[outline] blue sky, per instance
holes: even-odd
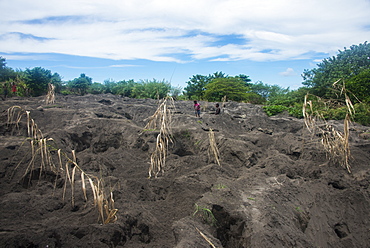
[[[9,67],[22,69],[40,66],[60,74],[64,80],[70,80],[84,73],[96,82],[103,82],[108,79],[116,81],[134,79],[135,81],[153,79],[170,81],[173,86],[185,87],[190,77],[197,74],[206,75],[221,71],[231,76],[242,74],[248,75],[253,82],[260,81],[268,84],[295,89],[301,86],[303,69],[312,69],[324,58],[337,55],[338,50],[369,41],[370,35],[370,0],[364,0],[258,0],[189,0],[185,1],[161,0],[124,1],[112,0],[64,0],[0,0],[0,56],[4,57]]]

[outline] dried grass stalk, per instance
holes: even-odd
[[[346,169],[351,174],[351,167],[349,162],[351,156],[351,152],[349,144],[350,128],[350,122],[351,117],[355,112],[354,107],[349,97],[346,92],[345,83],[341,86],[338,84],[340,79],[333,84],[333,88],[337,88],[340,93],[340,95],[344,95],[344,101],[347,108],[347,112],[346,116],[344,120],[344,128],[342,132],[338,131],[331,125],[327,122],[323,116],[319,111],[315,111],[313,107],[313,102],[308,100],[309,95],[307,94],[304,99],[303,110],[304,121],[307,129],[312,135],[312,137],[320,137],[320,141],[327,155],[329,162],[336,163],[340,164],[340,166]],[[317,97],[317,102],[323,101]]]
[[[51,104],[55,102],[55,86],[53,84],[49,83],[48,85],[48,89],[47,94],[45,100],[46,104]]]
[[[169,143],[173,143],[172,137],[172,130],[171,126],[172,120],[172,110],[174,107],[174,102],[173,98],[168,97],[163,100],[159,105],[156,111],[151,117],[149,122],[144,128],[144,130],[153,129],[157,129],[159,126],[159,133],[157,136],[155,149],[151,156],[149,170],[149,179],[153,176],[156,178],[160,172],[164,173],[164,168],[165,166]]]
[[[98,209],[101,222],[105,224],[113,222],[117,219],[116,212],[117,214],[118,209],[114,208],[114,203],[112,190],[107,194],[106,194],[103,186],[101,180],[88,174],[78,165],[75,150],[72,151],[72,160],[58,148],[57,153],[58,166],[54,165],[50,148],[52,147],[47,143],[54,140],[51,138],[44,138],[43,134],[35,122],[30,116],[30,112],[23,110],[20,106],[15,106],[8,109],[8,123],[16,126],[17,127],[23,116],[26,116],[28,139],[30,141],[31,159],[26,168],[22,178],[24,179],[28,174],[29,178],[29,183],[31,183],[32,175],[33,171],[37,168],[40,170],[39,175],[40,179],[44,170],[49,170],[55,173],[56,177],[60,175],[64,176],[63,199],[64,200],[67,193],[68,185],[72,189],[70,190],[72,208],[75,206],[75,185],[77,173],[80,173],[83,197],[87,202],[87,190],[85,181],[85,177],[89,181],[94,199],[94,204]],[[39,156],[40,165],[36,166],[36,160]],[[16,165],[17,170],[20,164]]]
[[[197,228],[196,229],[200,234],[209,244],[212,248],[216,248],[216,247],[210,240],[206,235]]]
[[[87,202],[88,201],[87,196],[86,189],[85,178],[85,174],[82,170],[81,175],[82,189],[85,201]]]
[[[213,161],[214,161],[220,166],[221,166],[220,161],[220,154],[218,149],[217,144],[214,133],[212,129],[209,129],[208,135],[209,137],[209,144],[208,155],[210,160],[212,160],[211,158],[213,158]]]
[[[226,105],[227,98],[226,94],[223,98],[222,96],[221,102],[222,100],[222,105],[220,106],[225,107]]]

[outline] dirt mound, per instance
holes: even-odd
[[[164,173],[157,178],[148,178],[150,155],[154,151],[158,130],[143,130],[159,104],[152,99],[137,100],[107,94],[103,95],[69,96],[57,96],[55,104],[45,105],[42,98],[13,98],[1,102],[0,145],[0,204],[1,208],[0,243],[2,247],[206,247],[219,247],[370,247],[370,187],[370,141],[365,134],[369,132],[369,127],[352,124],[350,137],[352,174],[336,164],[329,163],[325,153],[320,145],[313,141],[305,128],[302,120],[287,116],[267,117],[260,106],[229,101],[220,115],[214,115],[213,103],[201,103],[203,108],[201,118],[195,118],[190,101],[176,101],[173,109],[172,138]],[[68,154],[75,150],[78,164],[83,170],[104,180],[112,188],[118,218],[116,222],[103,225],[98,221],[99,216],[91,198],[85,201],[82,190],[76,189],[74,207],[67,196],[63,201],[63,186],[66,179],[48,171],[41,171],[38,166],[31,168],[33,173],[25,172],[32,158],[27,138],[27,124],[23,121],[16,126],[7,124],[7,108],[18,105],[28,111],[45,137],[55,140],[51,149],[54,156],[58,148]],[[208,132],[213,129],[220,153],[221,167],[209,154]],[[331,122],[340,129],[344,126],[340,122]]]

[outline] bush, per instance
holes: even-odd
[[[268,116],[271,116],[281,113],[285,111],[288,111],[288,107],[281,105],[266,105],[268,106],[263,106],[263,108]]]
[[[359,103],[354,105],[356,111],[353,117],[353,120],[358,123],[364,125],[370,125],[370,105],[368,104],[363,103]]]
[[[346,106],[344,106],[342,107],[329,109],[325,111],[323,111],[323,115],[325,119],[337,120],[341,120],[345,119],[346,115],[348,110]]]
[[[297,103],[295,103],[294,106],[289,107],[288,110],[289,114],[294,117],[299,118],[303,118],[303,111],[302,113],[303,104]]]

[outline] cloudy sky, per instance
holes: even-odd
[[[32,0],[0,0],[0,56],[6,59],[7,66],[22,69],[40,66],[60,74],[64,80],[70,80],[84,73],[95,81],[100,82],[109,79],[116,81],[132,79],[153,79],[170,81],[173,86],[185,87],[190,77],[197,74],[206,75],[221,71],[231,76],[242,74],[249,75],[253,82],[260,81],[271,85],[275,84],[293,89],[302,86],[301,72],[305,69],[311,69],[324,58],[336,55],[338,51],[370,40],[370,0],[191,0],[182,1],[168,0]]]

